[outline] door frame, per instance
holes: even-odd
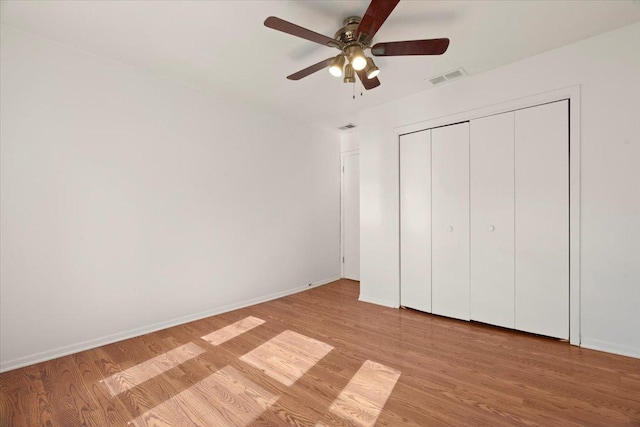
[[[353,150],[341,152],[340,181],[340,277],[344,279],[344,267],[345,245],[345,228],[344,195],[344,180],[345,176],[344,172],[345,162],[346,157],[357,155],[359,159],[359,149],[357,150]]]
[[[565,87],[463,112],[402,126],[395,127],[396,140],[399,148],[400,135],[480,118],[567,99],[569,100],[569,337],[570,344],[579,346],[581,342],[581,319],[580,266],[581,258],[580,254],[581,190],[581,136],[580,131],[581,85],[576,85]],[[398,288],[397,307],[400,302],[400,284]]]

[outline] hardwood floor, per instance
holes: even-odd
[[[360,290],[357,282],[342,280],[302,293],[20,369],[0,374],[0,427],[35,426],[222,426],[226,425],[259,426],[363,426],[514,425],[563,425],[640,426],[640,360],[578,348],[552,339],[400,309],[386,308],[356,301]]]

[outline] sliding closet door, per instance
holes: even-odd
[[[516,329],[565,339],[569,337],[569,241],[568,100],[521,110],[515,112],[515,255],[515,281]]]
[[[471,319],[487,323],[510,328],[515,328],[514,279],[514,113],[510,112],[470,121],[470,181],[471,221],[470,306]]]
[[[401,305],[427,312],[431,312],[431,142],[431,130],[400,136],[400,225],[401,229],[400,250]]]
[[[461,319],[469,320],[469,122],[432,129],[432,309],[433,313]]]

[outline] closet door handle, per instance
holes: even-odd
[[[495,226],[493,225],[489,225],[488,230],[488,231],[493,232],[495,230]]]
[[[453,232],[453,226],[449,226],[448,229],[449,232]]]

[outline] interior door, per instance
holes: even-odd
[[[469,320],[469,163],[469,122],[432,129],[431,140],[432,172],[432,313],[461,319]]]
[[[400,136],[400,261],[401,305],[427,312],[431,312],[431,140],[431,130],[427,130]]]
[[[565,339],[569,338],[569,146],[568,100],[520,110],[515,112],[515,265],[515,319],[516,329]]]
[[[471,225],[470,244],[470,319],[510,328],[515,328],[514,277],[514,190],[514,112],[510,112],[470,121],[470,221]]]
[[[359,153],[343,155],[342,205],[342,277],[355,280],[360,280],[360,228],[359,224],[360,214],[359,171]]]

